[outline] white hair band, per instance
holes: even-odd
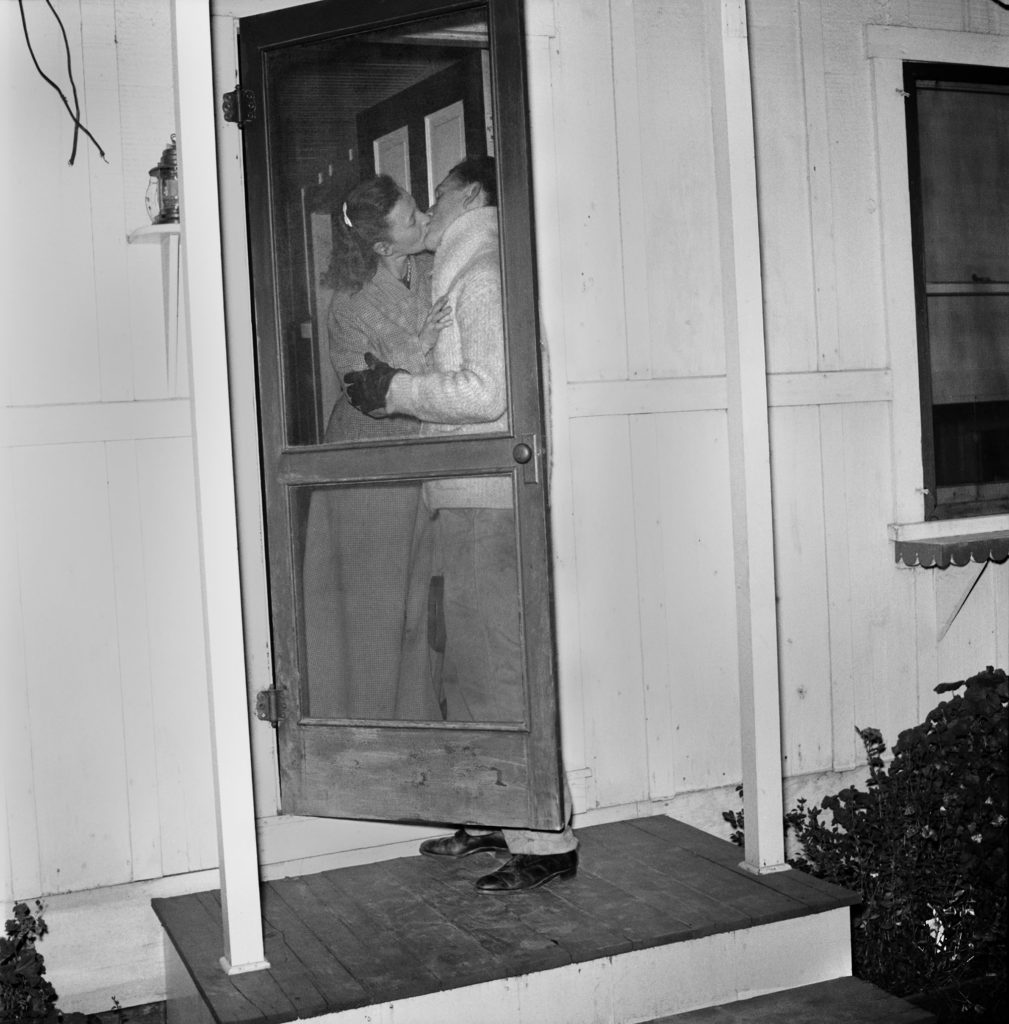
[[[343,220],[345,224],[348,228],[353,228],[353,225],[348,215],[347,208],[347,204],[345,201],[342,206],[342,214]]]

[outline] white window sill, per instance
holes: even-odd
[[[1009,513],[989,516],[924,522],[889,524],[889,535],[894,544],[895,562],[911,567],[946,568],[951,564],[962,566],[971,561],[979,563],[990,561],[1000,563],[1009,558]]]

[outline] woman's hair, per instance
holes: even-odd
[[[387,239],[389,228],[387,217],[403,194],[398,184],[388,175],[379,175],[361,182],[352,189],[333,212],[333,246],[325,282],[337,291],[356,292],[373,277],[378,265],[378,256],[374,250],[375,243]]]
[[[494,158],[489,156],[469,156],[452,168],[447,177],[453,179],[463,186],[474,183],[481,185],[488,206],[497,206],[497,182]]]

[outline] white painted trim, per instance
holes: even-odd
[[[180,399],[10,407],[0,410],[0,433],[6,447],[31,447],[66,444],[77,444],[154,439],[190,436],[192,428],[189,399]]]
[[[735,560],[742,762],[746,827],[745,859],[752,868],[761,869],[784,862],[780,706],[767,387],[753,117],[745,0],[725,0],[708,8],[707,34],[711,48],[712,109],[716,152],[724,292],[730,464]]]
[[[919,380],[905,118],[902,64],[904,60],[947,62],[1009,67],[1009,39],[1004,36],[868,25],[866,35],[867,53],[872,69],[878,170],[885,323],[892,379],[893,464],[895,505],[894,520],[909,523],[921,521],[924,513]]]
[[[767,379],[769,402],[770,407],[803,406],[816,406],[873,402],[888,402],[892,400],[892,374],[888,369],[848,371],[770,374]]]
[[[999,66],[1009,66],[1009,38],[1005,35],[874,25],[867,25],[866,30],[866,50],[868,58],[901,61],[905,60]]]
[[[920,401],[915,308],[902,65],[898,60],[873,60],[873,84],[876,119],[876,149],[878,162],[885,325],[890,364],[893,375],[892,434],[895,516],[899,520],[917,520],[923,517],[924,508],[922,491],[923,469],[920,424]]]
[[[991,533],[1009,530],[1009,513],[953,519],[888,524],[888,535],[892,541],[907,541],[936,540],[953,537],[980,537]]]
[[[276,731],[270,724],[254,718],[255,693],[272,685],[269,608],[262,489],[254,341],[245,200],[245,187],[241,129],[224,121],[221,106],[216,104],[218,181],[225,290],[225,318],[227,338],[241,581],[246,647],[245,651],[256,815],[261,818],[277,814],[280,802]],[[238,22],[229,17],[212,17],[211,27],[214,62],[214,96],[220,96],[236,87],[239,77],[237,42]]]
[[[571,418],[715,410],[727,408],[727,388],[725,376],[671,378],[635,381],[570,382],[566,387],[568,414]],[[892,372],[886,369],[848,371],[780,373],[766,375],[769,407],[836,405],[891,401],[893,396]]]
[[[313,0],[210,0],[211,14],[216,17],[230,17],[238,19],[252,15],[299,6]],[[528,35],[553,37],[556,33],[554,0],[526,0],[525,7],[526,30]]]
[[[172,17],[181,209],[185,252],[184,271],[190,347],[190,380],[208,676],[224,931],[224,956],[232,969],[264,962],[245,669],[225,323],[214,111],[209,7],[206,0],[172,0]]]
[[[571,523],[575,517],[571,460],[569,389],[565,387],[567,361],[562,269],[564,249],[557,192],[562,175],[556,145],[553,68],[557,49],[543,37],[528,39],[527,56],[528,94],[537,100],[529,104],[538,293],[540,345],[547,430],[547,457],[554,586],[554,604],[558,683],[561,707],[580,705],[581,655],[577,603],[556,597],[577,591],[577,555]],[[577,715],[560,714],[562,756],[567,764],[585,764],[585,734]],[[585,788],[575,785],[573,795]]]
[[[726,408],[727,398],[725,377],[674,378],[634,381],[605,381],[568,384],[566,388],[568,403],[568,414],[572,419],[593,416],[632,415],[643,413],[699,411]]]

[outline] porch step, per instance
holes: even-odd
[[[488,1024],[603,1024],[644,1019],[850,975],[849,907],[857,895],[791,870],[757,876],[739,868],[740,851],[728,842],[663,815],[578,829],[580,860],[577,877],[522,894],[500,897],[477,894],[473,882],[496,862],[487,854],[447,863],[412,856],[267,883],[263,887],[264,938],[270,969],[228,976],[221,971],[222,927],[220,892],[213,891],[153,901],[166,933],[169,971],[169,1023],[280,1024],[298,1019],[330,1024],[443,1022],[473,1018]]]
[[[844,977],[734,1002],[659,1018],[648,1024],[802,1024],[935,1024],[935,1015],[905,1000],[893,996],[867,982],[851,977]]]

